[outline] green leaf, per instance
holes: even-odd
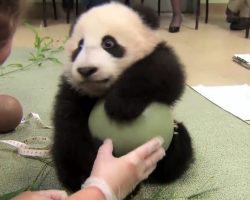
[[[28,187],[27,189],[30,190],[38,190],[40,185],[42,184],[42,181],[45,180],[41,178],[44,177],[45,172],[46,174],[46,170],[48,166],[46,163],[42,166],[42,167],[38,174],[33,181]]]
[[[35,28],[35,27],[30,24],[26,22],[26,23],[23,24],[29,29],[36,35],[38,35],[38,32]]]
[[[13,63],[15,64],[10,64],[6,66],[8,67],[12,67],[23,68],[25,66],[23,64],[19,63]]]
[[[40,53],[38,57],[40,59],[45,59],[46,57],[46,55],[42,53]]]
[[[206,190],[205,190],[189,196],[188,195],[187,199],[192,199],[203,198],[207,195],[209,195],[209,193],[219,190],[219,188],[214,188]]]
[[[151,199],[158,200],[168,200],[173,199],[174,195],[174,193],[171,193],[166,190],[167,189],[163,187],[159,189],[154,195]],[[169,194],[166,194],[167,193]]]
[[[41,52],[46,52],[51,50],[51,48],[47,47],[45,49],[45,47],[41,49]]]
[[[36,51],[36,57],[38,57],[41,53],[42,52],[41,48],[37,48]]]
[[[32,58],[36,58],[35,57],[34,53],[30,52],[29,54]]]
[[[47,59],[56,64],[63,64],[56,58],[52,57],[48,57]]]
[[[46,42],[47,39],[49,41],[46,43],[52,43],[53,41],[53,39],[51,37],[47,36],[41,38],[41,42]]]
[[[64,47],[61,46],[56,49],[51,50],[50,54],[51,52],[51,54],[58,53],[64,50]]]
[[[45,37],[47,38],[44,40],[44,43],[48,46],[52,46],[53,42],[54,42],[53,38],[49,37]]]
[[[27,190],[27,188],[22,188],[18,190],[13,192],[7,193],[1,196],[0,195],[0,200],[9,200],[23,192]]]
[[[35,39],[34,45],[35,49],[39,49],[41,46],[41,38],[37,35],[36,34]]]
[[[63,41],[63,45],[65,45],[69,38],[69,36],[65,36],[64,40]]]
[[[54,39],[48,36],[42,37],[39,34],[39,33],[35,27],[28,23],[24,23],[26,27],[34,33],[35,39],[33,45],[33,52],[29,52],[29,55],[27,59],[29,61],[31,61],[27,64],[16,63],[8,65],[8,66],[13,67],[17,67],[14,70],[6,72],[4,70],[7,66],[1,67],[0,72],[0,76],[3,76],[7,74],[22,70],[27,68],[33,65],[36,66],[42,66],[46,61],[50,61],[56,64],[62,64],[58,59],[53,57],[53,54],[58,53],[64,50],[64,45],[69,37],[65,37],[63,44],[58,47],[55,43]]]

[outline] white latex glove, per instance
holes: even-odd
[[[31,191],[24,192],[17,196],[12,199],[13,200],[66,200],[68,196],[66,192],[65,191],[57,190],[42,190],[44,191],[40,191],[30,192]]]
[[[116,158],[112,155],[113,149],[113,145],[110,139],[105,140],[103,144],[99,149],[91,174],[90,178],[94,178],[96,180],[100,180],[104,181],[111,190],[118,200],[125,198],[136,186],[139,182],[147,178],[153,171],[156,167],[158,161],[162,159],[165,155],[165,151],[162,145],[164,141],[162,137],[156,137],[148,142],[127,154],[121,157]]]

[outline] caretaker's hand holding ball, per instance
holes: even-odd
[[[146,143],[122,157],[116,158],[112,155],[113,149],[113,145],[110,139],[104,141],[104,143],[99,149],[90,177],[93,177],[105,181],[110,188],[113,192],[117,199],[122,199],[131,192],[138,183],[143,180],[147,178],[151,172],[155,169],[158,161],[162,159],[165,155],[165,151],[162,145],[164,141],[162,137],[157,137],[152,139]]]

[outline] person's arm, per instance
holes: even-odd
[[[65,191],[59,190],[44,190],[42,191],[37,191],[33,192],[29,191],[24,192],[17,196],[11,199],[12,200],[67,200],[68,195],[67,194]]]
[[[106,200],[104,195],[98,188],[94,187],[87,187],[89,188],[85,188],[75,193],[68,198],[68,200],[91,200],[89,199],[98,200]]]

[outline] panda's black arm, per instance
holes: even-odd
[[[55,133],[54,138],[54,144],[52,150],[54,160],[57,171],[58,176],[60,180],[66,188],[72,191],[75,191],[79,189],[83,181],[88,177],[93,165],[96,154],[98,148],[98,144],[95,144],[95,140],[91,136],[88,127],[88,118],[90,111],[97,100],[92,98],[81,96],[73,89],[69,85],[63,78],[59,92],[56,98],[53,122],[54,122]]]
[[[126,121],[134,119],[140,115],[148,104],[152,102],[161,102],[172,106],[180,97],[183,91],[185,83],[185,75],[183,69],[183,67],[174,53],[171,48],[167,47],[164,43],[160,43],[152,53],[143,59],[137,62],[123,73],[120,78],[116,83],[111,91],[107,94],[106,99],[105,108],[109,116],[120,121]]]

